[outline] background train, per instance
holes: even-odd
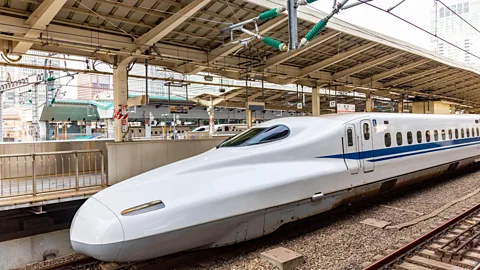
[[[136,261],[188,250],[228,245],[270,234],[283,224],[323,212],[342,204],[367,195],[371,196],[464,167],[477,161],[480,155],[479,117],[475,115],[430,115],[355,113],[350,114],[315,117],[285,118],[265,122],[234,137],[208,152],[141,174],[98,193],[87,200],[77,213],[71,226],[71,244],[76,251],[106,261]]]

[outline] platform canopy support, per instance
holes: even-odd
[[[372,96],[369,92],[367,95],[366,93],[366,98],[365,111],[368,112],[372,112],[373,108],[372,100],[373,102]]]
[[[320,98],[319,89],[321,89],[317,86],[312,88],[312,115],[314,116],[318,116],[321,114],[320,107]]]

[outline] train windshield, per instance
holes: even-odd
[[[246,146],[266,143],[275,141],[280,140],[286,138],[290,134],[290,130],[287,126],[281,125],[276,125],[271,127],[253,128],[246,131],[222,143],[217,147],[233,147]]]

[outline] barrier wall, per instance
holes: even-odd
[[[119,182],[148,171],[165,165],[180,160],[197,155],[213,148],[225,140],[227,137],[216,137],[213,139],[191,140],[146,141],[144,142],[112,143],[107,143],[108,165],[107,180],[108,185],[112,185]]]

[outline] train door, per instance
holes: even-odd
[[[344,159],[349,171],[353,174],[357,174],[359,170],[359,162],[356,136],[355,127],[353,124],[348,124],[350,125],[346,125],[345,129],[344,150]]]
[[[361,143],[361,152],[360,156],[363,168],[363,170],[365,173],[374,171],[374,164],[373,159],[374,161],[373,146],[372,126],[370,120],[362,120],[360,124],[361,128],[361,133],[360,137]]]

